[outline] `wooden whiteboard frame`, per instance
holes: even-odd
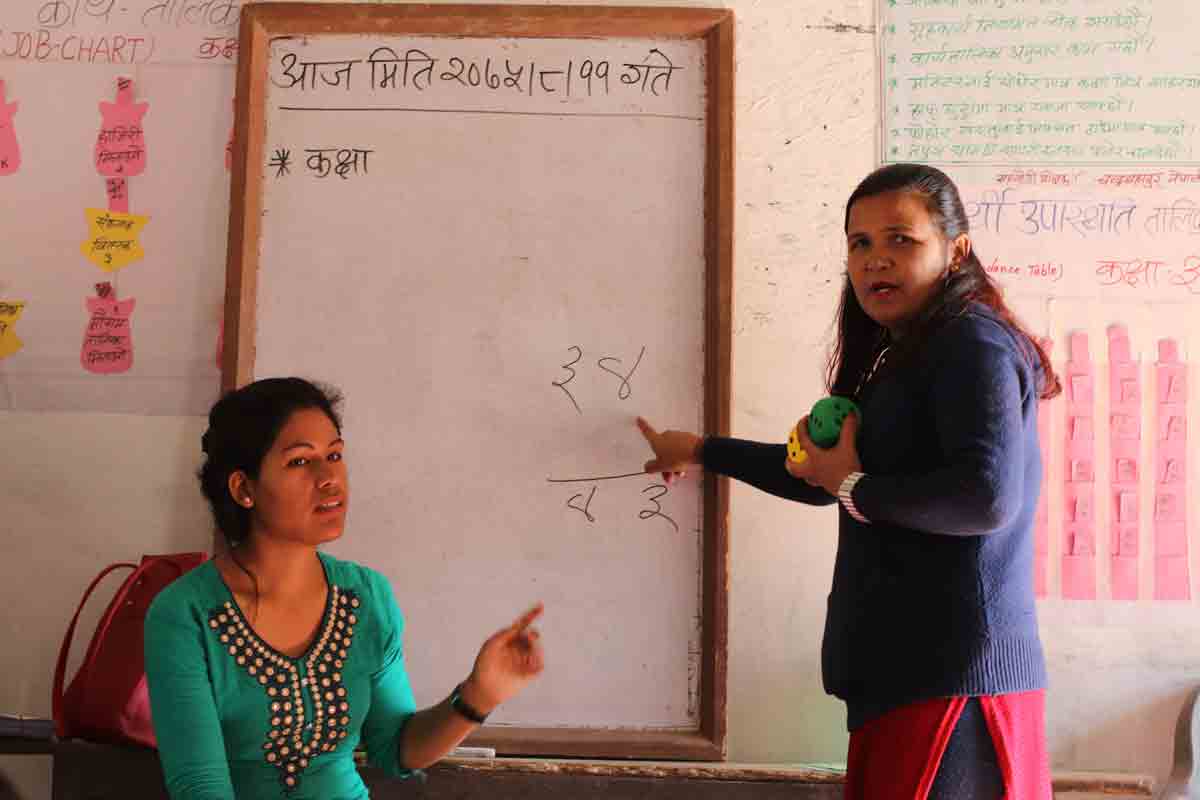
[[[266,113],[265,104],[271,40],[277,37],[331,34],[358,34],[478,37],[600,38],[676,38],[705,40],[707,69],[705,197],[706,321],[704,432],[714,435],[730,434],[734,114],[733,13],[726,9],[570,6],[266,3],[245,6],[241,12],[222,363],[222,387],[225,391],[253,381],[256,326],[255,313],[263,191]],[[700,711],[699,729],[670,730],[508,727],[483,727],[468,740],[470,744],[493,747],[502,755],[659,759],[720,760],[725,758],[728,619],[728,481],[705,473],[703,490],[704,517]]]

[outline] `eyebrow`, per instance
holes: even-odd
[[[282,453],[287,453],[292,450],[301,448],[316,449],[314,445],[305,441],[299,441],[283,449]],[[344,440],[340,437],[330,442],[329,447],[332,447],[339,444],[344,444]]]
[[[900,223],[886,226],[883,232],[904,232],[916,230],[915,226],[905,223]],[[869,236],[869,232],[852,230],[846,233],[847,238],[852,238],[856,236]]]

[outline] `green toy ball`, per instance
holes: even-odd
[[[844,397],[830,396],[819,400],[814,404],[808,419],[808,430],[811,440],[818,446],[824,449],[832,447],[838,443],[843,422],[851,412],[862,414],[854,402]]]

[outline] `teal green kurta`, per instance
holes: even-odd
[[[274,650],[254,633],[211,560],[166,587],[153,602],[145,622],[145,661],[154,726],[167,785],[172,798],[216,800],[264,800],[268,798],[350,800],[369,796],[354,764],[353,751],[362,741],[371,764],[393,775],[407,775],[399,763],[398,742],[404,725],[416,708],[404,667],[401,642],[403,620],[386,577],[365,567],[319,553],[330,590],[318,636],[304,655],[293,659]]]

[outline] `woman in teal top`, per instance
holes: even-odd
[[[361,741],[370,764],[398,777],[435,762],[460,742],[498,705],[511,697],[542,670],[542,651],[533,621],[541,612],[540,604],[485,641],[469,675],[443,703],[418,711],[405,673],[402,644],[403,620],[386,578],[371,569],[317,552],[317,546],[341,536],[350,495],[335,396],[304,380],[289,378],[261,380],[226,395],[213,407],[202,443],[207,459],[200,473],[201,486],[229,550],[172,583],[155,598],[145,622],[145,663],[160,758],[171,797],[219,800],[273,798],[339,800],[369,796],[352,759]]]

